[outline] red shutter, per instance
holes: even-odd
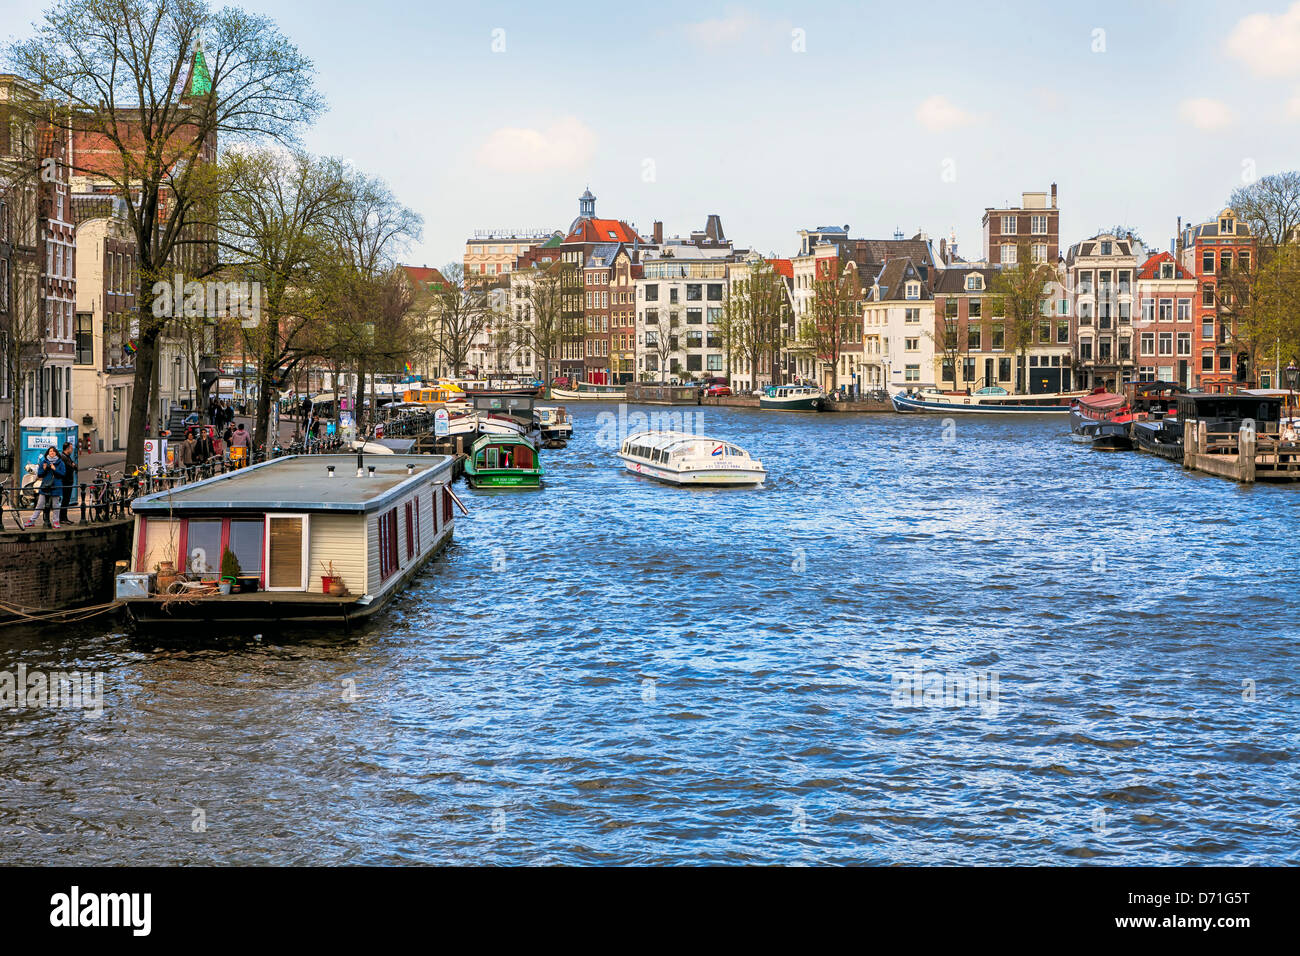
[[[414,523],[412,511],[412,502],[407,502],[404,507],[405,515],[406,537],[406,555],[408,561],[412,559],[414,555],[415,546],[414,535]]]

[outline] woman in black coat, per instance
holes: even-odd
[[[36,475],[39,491],[33,514],[24,526],[30,529],[35,523],[37,515],[44,509],[44,525],[51,527],[51,509],[56,506],[62,492],[63,478],[67,471],[56,447],[50,446],[38,466]],[[57,529],[60,525],[56,512],[52,527]]]

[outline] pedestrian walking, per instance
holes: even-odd
[[[231,462],[233,467],[240,467],[248,462],[251,437],[242,422],[238,423],[229,440],[231,448]]]
[[[51,445],[37,467],[36,477],[39,490],[33,513],[23,527],[30,528],[34,525],[38,514],[44,510],[44,526],[58,528],[60,524],[57,510],[54,510],[54,520],[51,526],[51,511],[57,507],[62,490],[63,478],[66,470],[57,448]]]

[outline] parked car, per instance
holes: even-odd
[[[710,397],[721,396],[729,396],[733,394],[731,389],[728,385],[722,384],[713,384],[706,388],[705,394]]]

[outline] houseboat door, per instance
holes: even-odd
[[[305,514],[268,514],[266,518],[265,549],[265,586],[268,591],[304,591],[308,589],[308,533],[309,517]]]

